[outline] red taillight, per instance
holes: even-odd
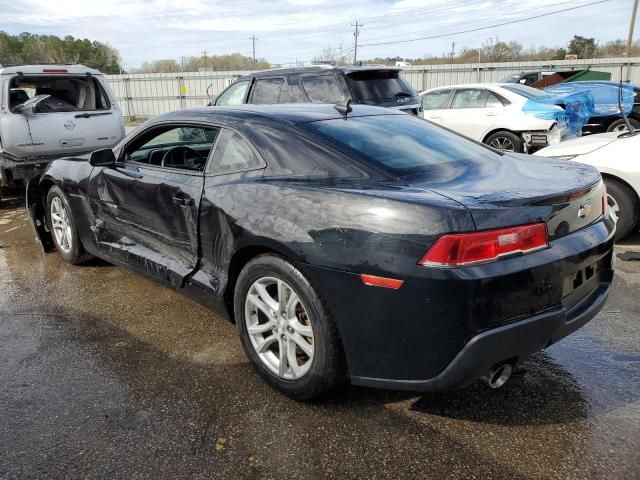
[[[43,69],[43,73],[68,73],[68,70],[66,69]]]
[[[513,253],[525,253],[548,246],[548,237],[546,223],[533,224],[508,228],[458,234],[447,234],[438,239],[418,263],[420,265],[456,266],[493,260],[501,256]]]
[[[393,289],[399,289],[403,285],[404,281],[403,280],[364,274],[360,274],[361,280],[365,285],[374,286]]]

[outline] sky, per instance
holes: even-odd
[[[587,5],[598,0],[352,0],[288,0],[272,1],[250,0],[63,0],[0,0],[0,29],[12,34],[24,31],[41,34],[68,35],[106,42],[119,50],[126,68],[136,67],[145,61],[201,55],[206,50],[208,55],[238,52],[250,56],[252,52],[251,36],[256,36],[256,56],[278,64],[312,60],[328,48],[352,54],[354,40],[352,23],[363,23],[359,40],[358,59],[392,56],[415,58],[428,54],[439,55],[454,49],[479,47],[488,37],[506,41],[516,40],[526,46],[565,46],[574,34],[596,38],[601,43],[616,39],[626,39],[633,0],[604,0],[601,4]],[[581,8],[509,25],[491,26],[575,7]],[[435,36],[441,37],[384,45],[372,45]],[[475,32],[455,33],[479,28],[486,28]],[[640,37],[640,27],[636,24],[636,39]]]

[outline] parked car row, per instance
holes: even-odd
[[[191,296],[237,324],[244,349],[260,377],[292,398],[307,400],[324,394],[346,379],[357,385],[418,391],[444,391],[462,387],[480,378],[493,388],[501,387],[524,360],[586,324],[604,306],[613,277],[616,221],[624,234],[638,218],[624,216],[637,207],[635,181],[625,185],[618,175],[636,168],[631,158],[617,169],[595,158],[599,150],[623,157],[639,137],[633,133],[618,133],[561,142],[576,132],[563,106],[548,100],[543,92],[518,84],[452,86],[425,92],[421,99],[395,68],[378,67],[271,69],[238,79],[205,108],[179,111],[152,118],[114,146],[85,153],[91,141],[114,141],[98,128],[57,134],[48,148],[29,126],[60,121],[65,131],[75,131],[77,122],[120,117],[114,98],[90,73],[21,70],[8,73],[2,87],[17,100],[5,111],[7,124],[26,127],[25,148],[45,147],[56,158],[27,183],[27,207],[42,249],[57,252],[71,264],[80,264],[95,256],[126,267]],[[538,152],[555,158],[522,154],[547,146]],[[542,109],[530,108],[543,95]],[[63,84],[76,87],[69,94]]]
[[[562,83],[543,91],[523,85],[522,78],[517,83],[460,85],[431,89],[418,95],[401,75],[401,69],[378,66],[352,67],[315,66],[261,71],[238,79],[210,102],[218,106],[230,106],[246,104],[301,103],[326,103],[347,106],[361,104],[387,107],[419,116],[480,142],[502,151],[531,153],[542,148],[560,144],[574,135],[566,121],[560,121],[554,117],[536,115],[526,107],[559,88],[566,90],[567,86],[588,85],[616,87],[613,82],[601,81]],[[51,159],[71,154],[80,154],[118,143],[124,135],[123,120],[117,102],[100,72],[80,65],[66,66],[27,66],[6,68],[0,71],[0,179],[3,186],[19,184],[44,169]],[[598,164],[610,185],[611,200],[622,221],[618,232],[619,238],[635,229],[639,199],[633,177],[633,162],[629,161],[625,168],[605,172],[602,163]],[[589,118],[582,130],[586,133],[608,130],[622,132],[626,125],[619,115],[608,114]],[[634,87],[633,107],[629,112],[629,121],[633,127],[640,127],[640,89]],[[580,145],[582,141],[574,141],[567,145]],[[608,138],[594,143],[608,142]],[[586,140],[587,145],[595,144]]]

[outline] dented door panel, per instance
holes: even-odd
[[[91,227],[98,248],[113,257],[130,264],[158,279],[176,286],[181,285],[184,278],[194,270],[198,258],[197,219],[204,178],[202,173],[181,171],[137,164],[120,164],[115,168],[98,168],[92,177],[93,207],[96,223]]]

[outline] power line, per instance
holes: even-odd
[[[386,45],[415,42],[416,41],[442,38],[448,36],[474,32],[488,29],[522,22],[566,12],[612,1],[613,0],[600,0],[586,4],[537,15],[521,19],[494,24],[488,26],[454,32],[450,32],[445,34],[422,37],[418,38],[401,40],[386,42],[379,42],[359,45],[362,47]]]
[[[436,28],[435,32],[448,28],[460,26],[476,25],[488,21],[486,20],[494,21],[508,18],[512,18],[516,15],[530,12],[531,8],[527,8],[518,10],[511,10],[509,4],[503,6],[503,10],[510,12],[502,15],[495,15],[478,17],[474,16],[472,21],[469,21],[448,25],[443,28]],[[427,32],[423,29],[416,31],[404,32],[395,34],[376,36],[376,40],[385,40],[400,37],[406,38],[407,35],[418,34],[423,34]],[[553,7],[561,5],[565,5],[578,2],[584,2],[584,0],[566,0],[568,1],[557,2],[544,5],[544,7]],[[521,2],[517,1],[512,4],[518,4]]]

